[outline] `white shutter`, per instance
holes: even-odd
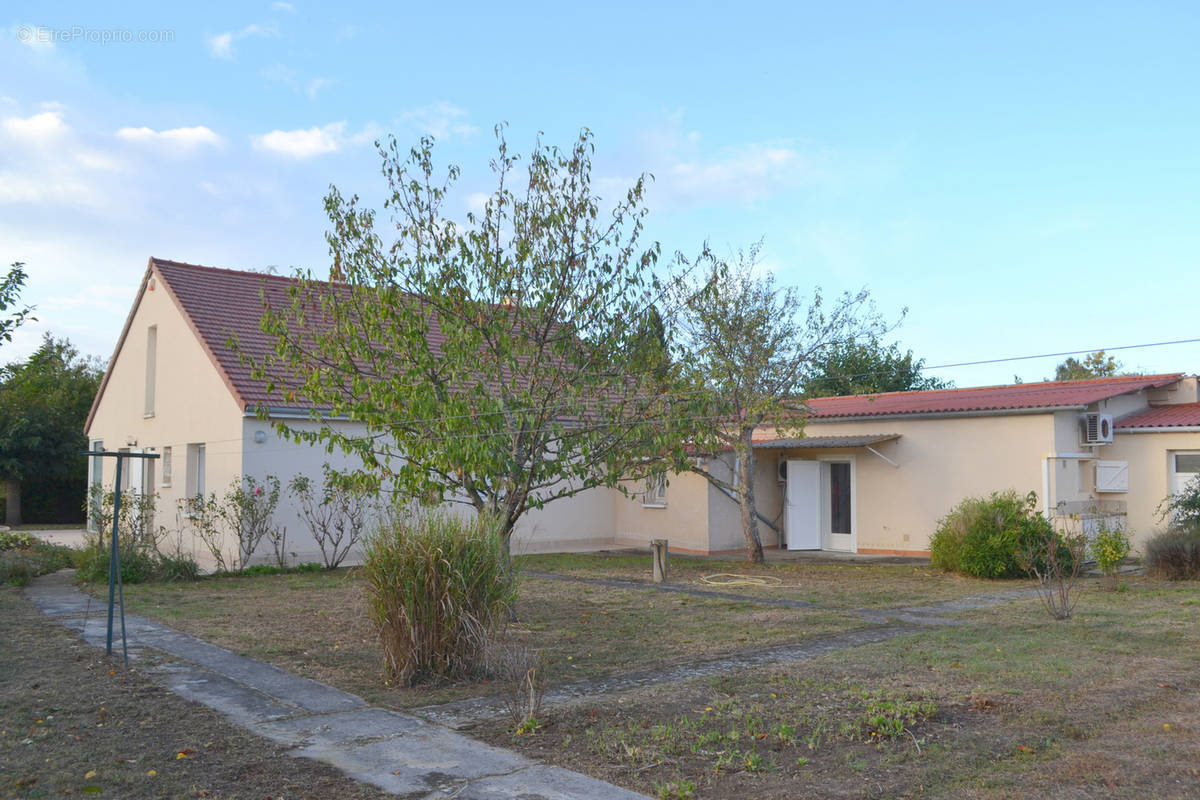
[[[1095,492],[1103,493],[1128,492],[1128,463],[1124,461],[1097,461],[1095,467]]]

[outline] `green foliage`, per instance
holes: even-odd
[[[97,361],[83,358],[67,340],[57,340],[46,334],[41,345],[26,362],[11,364],[3,370],[3,382],[0,391],[0,479],[22,482],[31,480],[62,479],[74,484],[82,496],[86,480],[86,461],[77,454],[87,448],[83,425],[103,372]],[[8,524],[19,524],[15,509],[8,509]]]
[[[407,516],[399,512],[366,538],[362,573],[366,580],[369,611],[383,646],[388,682],[409,685],[439,679],[457,679],[477,674],[482,668],[488,643],[502,631],[516,597],[517,581],[506,559],[500,533],[502,522],[481,515],[470,519],[444,511],[426,511]]]
[[[231,572],[247,568],[249,561],[264,538],[270,540],[280,567],[285,564],[286,531],[275,524],[274,517],[281,491],[280,481],[274,475],[268,475],[260,481],[249,475],[234,477],[221,497],[211,492],[207,499],[202,497],[185,498],[179,502],[178,514],[181,528],[187,527],[207,547],[219,572]],[[237,546],[236,553],[226,550],[227,536],[232,536]]]
[[[1090,545],[1091,551],[1101,572],[1107,576],[1115,576],[1117,568],[1128,556],[1131,551],[1131,542],[1123,527],[1102,523]]]
[[[149,581],[195,580],[199,577],[200,569],[194,558],[177,547],[168,552],[161,548],[166,535],[165,527],[153,525],[158,495],[122,492],[117,524],[120,549],[121,578],[124,583],[139,583]],[[78,579],[88,582],[108,582],[111,547],[111,535],[115,497],[113,492],[94,484],[89,488],[87,506],[97,533],[87,537],[84,549],[76,551],[75,562]]]
[[[983,498],[966,498],[941,519],[930,541],[932,564],[944,570],[960,572],[977,577],[990,578],[1019,578],[1027,573],[1020,559],[1031,547],[1046,537],[1056,537],[1050,521],[1037,511],[1037,498],[1034,492],[1022,496],[1013,489]]]
[[[885,347],[876,336],[860,341],[851,340],[836,344],[819,358],[813,375],[809,378],[805,394],[810,397],[833,396],[952,388],[952,382],[921,374],[925,359],[916,359],[911,350],[902,353],[897,342]]]
[[[18,531],[0,531],[0,552],[13,550],[30,548],[40,540],[31,533]]]
[[[1170,495],[1159,505],[1158,512],[1161,519],[1174,525],[1191,526],[1200,526],[1200,476],[1196,476],[1186,483],[1182,491]]]
[[[1070,356],[1056,367],[1054,381],[1062,381],[1106,377],[1118,375],[1123,365],[1112,356],[1108,356],[1103,349],[1089,354],[1082,361]]]
[[[863,698],[867,703],[858,720],[861,729],[867,738],[896,738],[904,734],[908,727],[919,721],[933,716],[939,708],[932,701],[893,697],[880,692],[869,693],[864,691]]]
[[[27,307],[16,310],[12,310],[17,303],[21,291],[27,278],[22,261],[11,264],[10,269],[3,279],[0,279],[0,315],[0,341],[11,342],[14,331],[26,321],[36,319],[30,316],[32,308]]]
[[[1177,524],[1157,534],[1148,540],[1145,547],[1145,563],[1152,573],[1170,580],[1200,580],[1200,524],[1191,522],[1186,524]]]
[[[684,778],[674,780],[654,783],[653,788],[656,796],[662,800],[690,800],[695,797],[696,785],[693,781]]]
[[[32,578],[72,566],[75,551],[65,546],[48,543],[27,533],[17,532],[0,532],[0,584],[6,583],[17,586],[26,585]]]
[[[670,402],[659,390],[660,361],[648,353],[654,330],[640,322],[661,291],[656,271],[660,246],[642,244],[644,179],[639,178],[609,211],[591,187],[592,135],[585,130],[566,151],[537,142],[522,165],[497,128],[498,152],[492,163],[497,186],[479,211],[458,220],[449,199],[460,168],[436,169],[432,138],[405,152],[394,139],[381,146],[389,223],[334,188],[326,199],[333,284],[298,275],[285,300],[268,307],[261,326],[276,347],[265,363],[251,363],[272,394],[366,424],[370,437],[333,427],[276,427],[294,440],[319,443],[361,458],[363,466],[351,477],[369,489],[385,484],[405,498],[431,505],[450,497],[465,498],[479,512],[500,518],[505,538],[524,512],[593,487],[643,479],[681,437],[670,432]],[[395,241],[381,240],[383,230],[391,231]]]

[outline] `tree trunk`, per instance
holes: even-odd
[[[11,527],[22,525],[21,504],[21,480],[14,478],[9,478],[6,482],[6,507],[5,524]]]
[[[764,563],[764,555],[758,528],[758,517],[755,498],[755,459],[752,445],[753,427],[743,429],[741,433],[742,443],[739,467],[739,504],[743,529],[747,546],[747,557],[750,562],[756,564]]]

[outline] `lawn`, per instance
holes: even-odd
[[[540,731],[516,737],[498,725],[476,732],[488,740],[661,797],[735,798],[740,797],[1195,797],[1200,794],[1200,590],[1195,586],[1132,578],[1118,594],[1086,582],[1073,620],[1053,622],[1032,598],[965,615],[962,626],[937,629],[796,664],[753,669],[635,692],[548,715]]]
[[[141,669],[126,670],[32,607],[14,588],[0,587],[0,728],[0,798],[54,798],[91,796],[137,800],[144,798],[287,798],[291,800],[383,800],[391,795],[352,780],[326,764],[288,757],[282,747],[247,733],[212,710],[184,700],[153,682]]]
[[[401,709],[494,692],[485,682],[415,690],[381,685],[382,655],[364,608],[363,585],[352,569],[339,572],[212,578],[193,583],[145,584],[126,586],[127,611],[148,616],[238,652],[355,693],[374,702]],[[512,636],[545,653],[549,682],[557,684],[609,675],[623,670],[673,664],[749,648],[796,641],[868,625],[843,609],[762,607],[749,602],[587,585],[528,577],[523,581]]]
[[[772,553],[765,565],[751,565],[743,560],[701,558],[672,555],[669,564],[669,581],[712,591],[819,603],[822,607],[847,609],[886,608],[929,603],[1012,589],[1011,582],[1000,582],[943,573],[924,562],[898,564],[857,561],[788,560]],[[525,556],[520,562],[524,569],[575,577],[601,579],[616,578],[650,582],[650,559],[648,555],[619,552],[599,554],[561,554]],[[708,584],[704,578],[724,574],[764,579],[769,585]]]
[[[660,797],[1006,797],[1028,795],[1068,797],[1195,797],[1200,778],[1200,587],[1127,577],[1120,592],[1107,590],[1096,580],[1082,580],[1075,618],[1051,621],[1032,596],[953,616],[959,622],[798,663],[780,664],[633,690],[566,708],[546,708],[534,729],[516,736],[505,719],[478,724],[472,733],[488,741]],[[778,563],[756,568],[735,562],[673,558],[671,580],[696,589],[702,576],[726,571],[777,578],[780,587],[727,587],[714,590],[821,603],[807,609],[653,590],[650,584],[609,586],[526,576],[513,634],[546,653],[549,681],[555,684],[831,634],[867,625],[851,609],[877,609],[1019,590],[1028,582],[967,580],[910,564]],[[385,688],[380,683],[380,652],[366,619],[361,583],[350,569],[334,573],[216,578],[190,584],[128,586],[129,608],[241,652],[357,693],[376,703],[407,709],[493,692],[488,683],[416,689]],[[645,581],[649,558],[622,556],[534,556],[521,560],[526,571],[564,573],[579,578]]]

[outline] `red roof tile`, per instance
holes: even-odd
[[[1200,427],[1200,403],[1179,404],[1154,406],[1147,410],[1126,418],[1117,421],[1114,427],[1119,430],[1166,427]]]
[[[814,419],[955,413],[959,412],[1021,410],[1039,408],[1082,407],[1102,400],[1148,388],[1168,386],[1183,377],[1181,373],[1146,376],[1130,376],[970,388],[817,398],[808,402]]]

